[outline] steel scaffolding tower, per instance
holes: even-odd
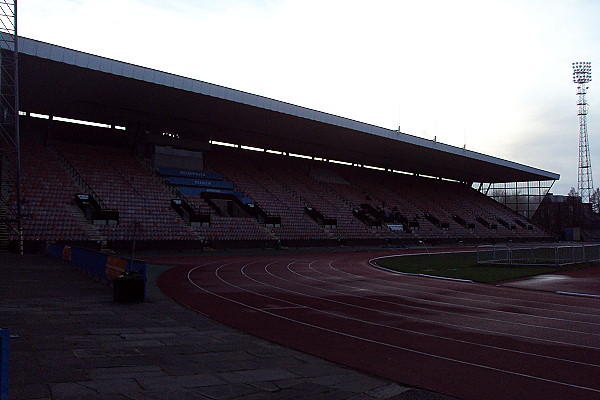
[[[18,55],[17,18],[17,0],[11,1],[0,0],[0,251],[6,251],[8,247],[8,240],[9,234],[17,234],[20,238],[19,242],[22,243],[21,218],[20,161],[19,108]]]
[[[587,126],[587,113],[588,107],[585,96],[588,88],[587,83],[591,82],[591,62],[573,62],[573,80],[577,85],[579,125],[579,154],[578,177],[578,189],[579,195],[584,203],[590,203],[590,198],[593,192],[593,184],[591,164],[589,149]]]

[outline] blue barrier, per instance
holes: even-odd
[[[51,257],[51,258],[60,259],[62,258],[62,254],[64,246],[53,245],[49,244],[45,244],[43,249],[42,252],[47,255]]]
[[[49,257],[61,260],[83,270],[104,281],[110,282],[125,272],[131,272],[139,274],[145,282],[147,281],[146,268],[146,262],[143,260],[133,260],[123,257],[104,254],[93,250],[60,244],[45,244],[43,251]]]
[[[8,400],[8,375],[9,353],[9,342],[10,334],[9,330],[0,329],[0,400]]]
[[[70,263],[73,265],[86,271],[102,280],[109,280],[106,275],[107,255],[87,249],[77,248],[71,248]]]

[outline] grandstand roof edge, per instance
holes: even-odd
[[[340,127],[414,145],[427,149],[451,154],[517,170],[526,174],[531,174],[544,179],[530,179],[534,180],[558,180],[561,175],[507,160],[419,137],[348,118],[335,115],[250,93],[174,74],[115,60],[21,36],[19,40],[19,52],[28,55],[132,79],[143,81],[251,106]]]

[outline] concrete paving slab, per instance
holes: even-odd
[[[424,396],[424,392],[402,391],[409,388],[270,343],[218,323],[177,304],[159,293],[151,280],[149,293],[153,293],[147,302],[139,304],[113,304],[111,288],[64,264],[33,255],[20,256],[3,256],[0,260],[0,291],[3,295],[0,311],[0,319],[18,338],[11,340],[9,394],[11,400],[101,400],[198,400],[228,398],[235,399],[347,399],[361,397],[365,399],[396,399],[397,395]]]
[[[246,384],[231,384],[229,383],[225,385],[212,386],[192,389],[194,392],[214,400],[226,400],[238,398],[247,395],[262,392],[262,389]]]

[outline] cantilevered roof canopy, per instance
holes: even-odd
[[[550,180],[560,179],[557,174],[460,148],[431,141],[380,127],[196,80],[96,56],[30,39],[19,38],[20,109],[26,111],[132,127],[141,126],[178,132],[182,137],[199,141],[215,140],[356,163],[468,182],[504,182]]]

